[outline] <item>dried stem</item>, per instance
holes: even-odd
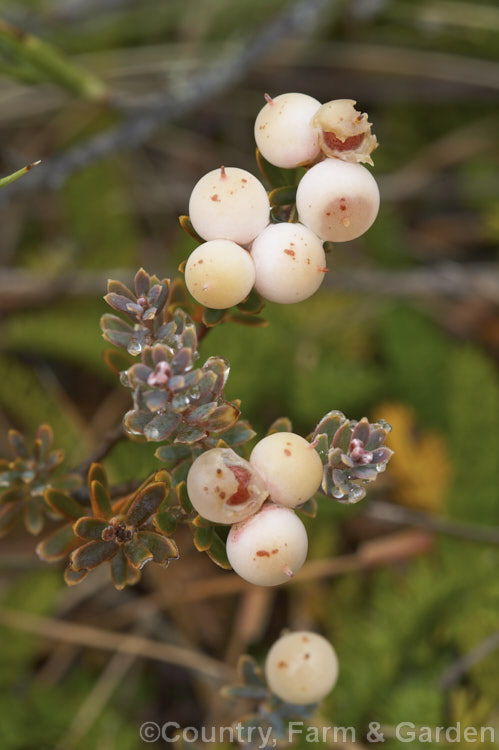
[[[93,463],[97,463],[103,460],[117,443],[126,438],[122,422],[114,429],[108,432],[102,442],[86,461],[83,462],[74,470],[78,473],[84,476],[88,475],[88,471]]]

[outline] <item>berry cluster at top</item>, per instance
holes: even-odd
[[[327,270],[324,243],[350,241],[362,235],[374,223],[379,207],[379,191],[373,176],[360,162],[372,163],[370,154],[378,144],[366,115],[357,111],[352,100],[335,100],[322,105],[313,97],[298,93],[287,93],[273,99],[266,95],[267,102],[256,118],[255,133],[260,167],[265,163],[288,171],[288,185],[282,185],[269,196],[263,184],[248,171],[235,167],[222,167],[203,176],[194,187],[189,202],[189,221],[193,231],[203,242],[192,252],[185,266],[185,284],[195,300],[207,308],[226,309],[243,302],[253,288],[267,300],[284,304],[299,302],[311,296],[319,288]],[[287,206],[289,210],[284,219],[271,206]]]

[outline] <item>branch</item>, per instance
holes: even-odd
[[[90,468],[93,463],[98,463],[103,460],[117,443],[126,438],[123,428],[123,424],[121,422],[115,429],[108,432],[101,443],[88,459],[80,464],[74,471],[86,477]]]
[[[499,299],[499,271],[497,265],[492,263],[471,263],[467,264],[448,263],[396,271],[391,271],[374,268],[338,270],[328,274],[324,283],[330,290],[381,295],[406,298],[435,296],[453,298],[477,297],[495,302]],[[34,308],[50,302],[83,296],[100,295],[105,291],[108,278],[118,278],[125,283],[132,283],[133,275],[130,269],[111,269],[101,272],[74,271],[63,273],[56,277],[43,277],[26,269],[2,269],[0,280],[0,312],[8,312],[25,308]]]
[[[408,525],[457,538],[484,543],[499,544],[499,527],[490,527],[450,520],[383,501],[369,501],[365,507],[364,514],[373,519],[399,525]]]
[[[499,648],[499,631],[497,631],[480,643],[469,652],[458,659],[446,669],[438,681],[438,686],[443,689],[448,689],[458,682],[467,671],[495,650]]]
[[[41,637],[113,652],[128,654],[176,665],[219,681],[233,680],[233,670],[222,663],[197,651],[149,639],[136,635],[130,635],[53,618],[42,617],[23,611],[18,611],[0,607],[0,624],[14,629],[36,634]]]
[[[43,186],[54,188],[60,187],[72,173],[114,152],[139,146],[167,122],[185,116],[188,112],[221,93],[241,79],[252,66],[290,34],[303,33],[316,23],[322,10],[330,5],[330,0],[297,0],[276,17],[274,21],[266,25],[248,42],[243,41],[236,53],[227,58],[219,60],[210,68],[194,75],[178,94],[170,94],[146,105],[142,105],[139,111],[129,116],[124,122],[97,135],[82,144],[75,146],[44,162],[44,168],[38,171],[34,178],[24,180],[25,190]],[[4,204],[4,196],[9,197],[20,191],[11,186],[1,197],[0,206]]]

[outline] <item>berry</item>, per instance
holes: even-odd
[[[197,302],[209,308],[220,309],[226,309],[243,301],[249,294],[254,284],[255,278],[255,268],[250,254],[240,246],[230,240],[210,240],[197,247],[189,257],[185,267],[185,281],[188,289]]]
[[[313,704],[322,700],[334,688],[338,675],[338,662],[336,654],[330,643],[323,636],[307,631],[298,631],[285,634],[275,642],[268,653],[265,664],[265,673],[268,684],[272,692],[284,701],[297,705]]]
[[[187,491],[192,504],[197,512],[204,518],[217,524],[231,524],[242,520],[257,512],[268,495],[265,484],[253,467],[230,448],[215,448],[202,453],[192,464],[187,477]]]
[[[324,241],[340,242],[352,240],[363,234],[373,224],[378,212],[380,199],[378,187],[372,174],[362,165],[329,158],[311,168],[300,181],[297,189],[296,204],[300,220]]]
[[[268,300],[283,304],[299,302],[311,296],[319,287],[327,270],[325,255],[321,241],[311,230],[301,224],[284,222],[270,225],[254,240],[251,250],[256,272],[255,285],[258,292]]]
[[[250,456],[250,463],[263,478],[269,491],[272,501],[281,505],[293,508],[305,502],[314,495],[319,488],[323,475],[323,464],[316,450],[309,442],[299,435],[289,432],[276,432],[264,438],[256,444]]]
[[[370,154],[378,145],[376,136],[371,133],[371,125],[368,121],[367,113],[360,113],[354,108],[355,100],[339,99],[324,104],[316,113],[313,119],[313,123],[319,130],[319,138],[321,150],[326,156],[335,157],[351,162],[364,162],[373,164]]]
[[[227,239],[244,245],[251,242],[264,228],[269,222],[270,206],[266,190],[260,181],[250,173],[243,169],[232,167],[222,168],[208,173],[200,179],[193,189],[189,203],[189,216],[195,230],[204,240]]]
[[[264,504],[260,510],[245,521],[233,525],[228,535],[226,548],[229,561],[234,570],[239,576],[253,584],[264,586],[271,586],[284,583],[301,568],[306,558],[308,547],[308,539],[304,525],[292,510],[269,502]]]
[[[319,101],[308,95],[297,93],[288,93],[277,96],[273,99],[266,95],[267,103],[258,114],[255,123],[255,138],[258,148],[265,159],[274,165],[283,168],[292,168],[310,163],[316,159],[320,152],[319,143],[319,130],[311,124],[314,115],[321,106]]]

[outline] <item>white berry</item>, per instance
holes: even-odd
[[[380,199],[378,186],[372,174],[362,165],[330,158],[312,167],[301,180],[297,188],[296,205],[300,220],[324,241],[340,242],[352,240],[363,234],[373,224],[378,212]]]
[[[316,450],[309,442],[299,435],[289,432],[276,432],[264,438],[256,444],[250,456],[250,463],[263,478],[269,491],[272,501],[281,505],[293,508],[305,502],[312,497],[319,488],[323,475],[323,464]]]
[[[187,491],[192,504],[200,515],[210,521],[221,524],[232,524],[245,519],[259,510],[268,494],[265,484],[253,467],[230,448],[214,448],[203,453],[194,460],[187,477]]]
[[[234,167],[222,168],[204,175],[193,188],[189,204],[189,216],[195,230],[204,240],[226,239],[245,245],[253,240],[269,222],[270,206],[266,191],[262,183],[248,171]]]
[[[251,252],[256,271],[255,288],[267,300],[283,304],[299,302],[311,296],[319,287],[327,271],[325,255],[322,242],[310,229],[299,223],[284,222],[270,225],[253,241]]]
[[[318,157],[320,151],[319,140],[319,129],[313,126],[312,118],[321,106],[321,102],[310,96],[299,93],[286,93],[272,99],[266,96],[267,102],[257,116],[254,129],[257,146],[264,158],[272,164],[282,168],[292,168],[309,163]]]
[[[313,704],[322,700],[332,689],[336,683],[338,675],[338,662],[336,654],[330,643],[323,636],[307,631],[299,631],[285,634],[275,642],[268,653],[265,664],[265,675],[271,691],[284,701],[297,705]]]
[[[368,121],[368,115],[357,111],[353,105],[357,104],[354,100],[340,99],[328,102],[319,109],[313,119],[313,124],[319,128],[320,136],[320,146],[323,153],[327,156],[334,157],[351,162],[364,162],[374,165],[370,155],[377,146],[377,140],[375,135],[371,133],[371,125]]]
[[[249,253],[235,242],[220,239],[206,242],[196,248],[188,259],[185,268],[185,282],[190,293],[199,303],[207,307],[217,309],[224,309],[240,303],[248,296],[254,284],[255,278],[255,269],[253,261]]]
[[[308,538],[304,525],[295,513],[291,509],[266,502],[259,511],[243,522],[233,525],[228,535],[226,548],[229,561],[234,570],[239,576],[253,584],[264,586],[272,586],[281,584],[297,573],[305,561],[308,548]]]

